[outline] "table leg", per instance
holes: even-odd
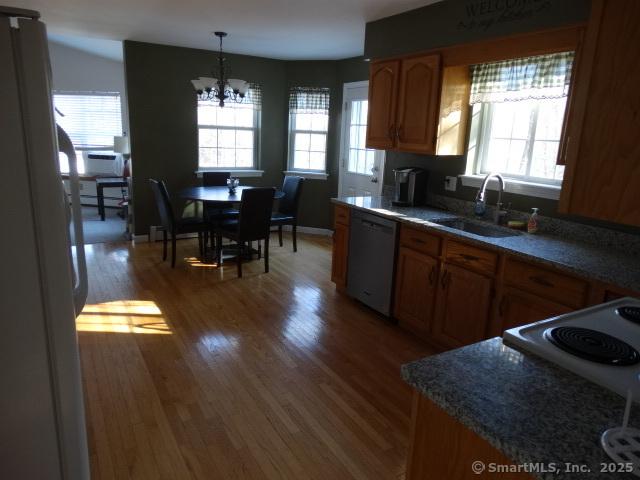
[[[97,189],[98,213],[99,213],[101,220],[101,221],[105,221],[105,216],[104,195],[104,190],[102,186],[98,184]]]

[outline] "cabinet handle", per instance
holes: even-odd
[[[554,287],[554,284],[550,282],[543,277],[537,276],[530,276],[529,279],[535,283],[545,287],[550,287],[548,288]]]
[[[441,279],[441,283],[442,289],[445,289],[447,285],[446,279],[447,275],[448,272],[445,270],[443,270],[443,273]]]
[[[414,237],[411,237],[412,242],[420,244],[426,244],[426,242],[422,239]]]
[[[429,277],[429,282],[431,286],[433,286],[435,281],[436,272],[436,268],[437,267],[433,266],[430,272]]]
[[[402,141],[403,139],[402,140],[404,130],[402,125],[397,129],[396,134],[396,138],[398,141]]]
[[[461,253],[460,255],[464,260],[469,261],[479,261],[480,259],[479,257],[467,254]]]

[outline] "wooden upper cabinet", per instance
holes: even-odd
[[[435,154],[439,112],[441,76],[441,59],[438,53],[399,60],[378,61],[372,63],[370,72],[367,147],[379,149],[395,149],[418,153]]]
[[[398,83],[400,68],[400,60],[373,62],[370,67],[368,120],[367,133],[367,147],[379,149],[389,149],[394,147],[396,132],[396,114]]]
[[[441,76],[440,65],[440,54],[403,59],[401,66],[400,87],[398,99],[397,126],[397,139],[396,146],[400,150],[429,154],[435,153],[436,140],[438,121]]]
[[[640,42],[640,2],[636,0],[594,0],[590,19],[579,57],[564,141],[561,150],[566,168],[558,211],[629,225],[640,226],[640,203],[637,198],[640,187],[640,144],[638,137],[640,126],[640,65],[638,61],[638,46]]]

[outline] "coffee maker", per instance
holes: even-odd
[[[428,175],[429,172],[421,168],[415,167],[406,167],[394,170],[395,178],[395,188],[394,199],[391,204],[398,206],[413,206],[425,204],[426,199]]]

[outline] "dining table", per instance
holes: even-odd
[[[242,192],[247,189],[256,188],[251,186],[237,186],[234,192],[230,191],[228,186],[195,186],[185,188],[179,191],[178,195],[185,200],[217,203],[225,203],[230,205],[242,203]],[[222,263],[223,260],[232,258],[242,253],[235,248],[231,248],[227,244],[222,251],[222,258],[212,258],[212,260]],[[250,243],[246,251],[250,259],[254,253],[260,255],[259,250],[255,250]],[[285,195],[283,191],[276,188],[274,194],[274,200],[282,199]],[[203,260],[207,260],[211,257],[207,254],[205,245],[205,252]]]
[[[196,186],[182,189],[179,193],[180,197],[187,200],[207,202],[226,203],[234,204],[241,203],[242,191],[253,188],[252,186],[237,186],[232,194],[227,186]],[[274,201],[284,197],[284,192],[276,188],[274,195]]]

